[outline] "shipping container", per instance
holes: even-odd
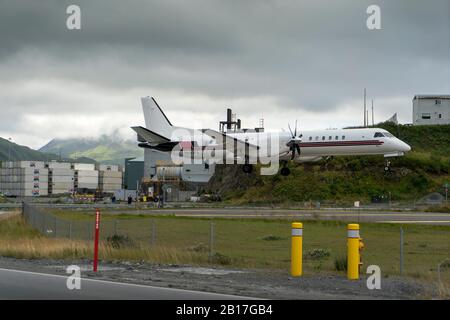
[[[51,169],[61,169],[70,170],[72,165],[71,163],[65,162],[55,162],[54,161],[46,163],[46,167],[50,168]]]
[[[74,177],[72,176],[50,176],[49,182],[50,181],[54,183],[73,183],[74,181]]]
[[[45,163],[41,161],[14,161],[12,165],[13,168],[36,168],[41,169],[45,168]]]
[[[122,179],[120,178],[99,178],[99,183],[106,183],[104,184],[113,183],[122,183]]]
[[[122,178],[122,172],[118,171],[117,172],[113,171],[99,171],[99,177],[111,177]]]
[[[72,163],[72,168],[76,170],[86,170],[93,171],[95,170],[95,166],[94,164],[90,164],[74,163],[73,165]]]
[[[95,170],[77,170],[75,173],[76,176],[81,177],[97,177],[98,179],[99,173],[99,172]]]
[[[117,165],[111,165],[99,164],[101,165],[96,165],[96,169],[100,171],[117,172],[119,171],[119,166]]]

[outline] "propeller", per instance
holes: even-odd
[[[291,140],[286,144],[289,148],[291,153],[291,159],[292,161],[295,157],[295,155],[296,151],[299,156],[300,154],[300,144],[302,141],[302,135],[301,133],[298,137],[297,134],[297,119],[295,122],[295,128],[293,133],[292,130],[289,123],[288,122],[288,127],[291,134]]]

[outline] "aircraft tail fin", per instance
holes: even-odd
[[[153,97],[143,97],[141,99],[144,115],[145,120],[146,128],[153,132],[165,137],[170,137],[173,130],[173,126],[156,101]]]

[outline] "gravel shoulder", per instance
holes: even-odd
[[[366,278],[364,274],[359,281],[349,281],[343,276],[304,276],[300,278],[291,278],[287,272],[278,271],[216,268],[202,268],[190,266],[168,265],[154,265],[143,263],[119,262],[101,262],[99,272],[95,273],[91,271],[92,262],[85,260],[70,261],[52,260],[31,260],[0,257],[0,268],[64,275],[66,267],[70,265],[77,265],[81,267],[82,278],[87,278],[173,288],[220,293],[270,299],[424,299],[432,298],[435,294],[435,290],[431,284],[427,284],[410,279],[391,277],[381,279],[381,290],[369,290],[366,285]]]

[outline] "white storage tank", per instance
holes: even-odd
[[[172,180],[181,178],[182,168],[181,166],[162,166],[156,168],[156,172],[158,180]]]

